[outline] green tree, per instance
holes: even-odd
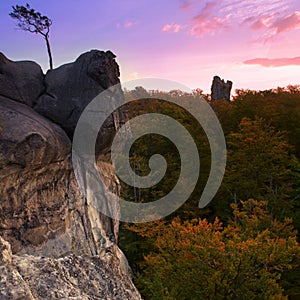
[[[239,126],[239,131],[230,133],[227,137],[228,153],[228,161],[223,188],[227,189],[231,196],[233,202],[237,203],[239,199],[247,199],[252,198],[261,199],[265,199],[269,201],[269,205],[275,208],[274,205],[282,212],[291,193],[294,179],[292,168],[293,163],[296,158],[291,155],[292,147],[290,146],[284,133],[277,130],[262,118],[256,117],[255,119],[243,118]]]
[[[17,5],[12,7],[13,11],[9,15],[14,19],[18,19],[18,25],[22,30],[27,31],[33,33],[42,35],[46,42],[47,49],[49,60],[50,69],[53,69],[53,62],[50,44],[49,39],[50,26],[52,25],[52,21],[46,16],[40,14],[42,13],[35,11],[28,3],[24,6]]]

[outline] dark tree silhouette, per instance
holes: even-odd
[[[44,38],[46,42],[47,49],[49,60],[50,69],[53,69],[53,63],[50,45],[49,38],[49,33],[51,24],[52,26],[52,21],[46,16],[41,15],[41,13],[35,11],[28,3],[24,6],[15,5],[17,6],[12,6],[13,10],[9,15],[13,18],[19,21],[18,25],[22,30],[37,34],[41,34]]]

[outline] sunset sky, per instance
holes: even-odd
[[[91,49],[110,50],[116,54],[121,71],[121,77],[123,81],[136,78],[153,77],[174,80],[193,88],[202,88],[208,94],[213,76],[216,75],[234,82],[234,88],[266,89],[291,84],[300,84],[300,0],[239,0],[199,1],[179,0],[166,1],[160,0],[54,0],[50,1],[28,0],[32,7],[51,18],[53,22],[50,38],[53,52],[55,66],[75,60],[81,53]],[[6,0],[0,2],[0,51],[13,60],[35,60],[47,71],[48,61],[44,40],[40,37],[17,29],[16,22],[8,16],[12,5],[18,4],[23,5],[27,2]]]

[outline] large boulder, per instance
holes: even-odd
[[[211,101],[220,100],[225,100],[230,101],[230,95],[232,87],[232,81],[228,81],[228,79],[226,82],[218,76],[214,76],[212,85],[211,90]]]
[[[49,119],[58,124],[65,130],[71,138],[74,131],[78,120],[83,110],[88,104],[93,99],[103,91],[110,87],[119,83],[119,67],[115,60],[115,55],[110,51],[103,51],[93,50],[79,56],[75,62],[63,65],[47,72],[45,79],[46,92],[39,98],[37,103],[34,108],[38,112]],[[109,127],[114,128],[114,121],[112,117],[109,123]],[[118,91],[121,95],[121,90]]]
[[[69,201],[76,201],[76,195],[79,204],[80,194],[76,192],[76,187],[71,190],[70,185],[70,179],[71,167],[69,161],[71,143],[65,132],[58,126],[36,113],[32,108],[6,98],[0,97],[0,121],[1,125],[0,136],[0,197],[1,201],[0,210],[0,234],[11,243],[13,252],[25,251],[26,247],[38,247],[50,239],[69,230],[66,217],[67,209],[70,205]],[[62,249],[53,251],[63,254]]]
[[[0,133],[0,177],[8,176],[12,173],[18,170],[23,171],[26,169],[35,169],[65,159],[70,152],[71,147],[71,143],[65,132],[58,126],[41,116],[32,109],[25,105],[0,96],[0,122],[1,126]]]
[[[91,199],[82,193],[75,178],[70,156],[71,148],[71,143],[65,132],[58,126],[37,113],[29,107],[6,98],[0,97],[0,197],[1,201],[0,210],[0,235],[10,242],[14,253],[36,253],[42,255],[61,256],[70,253],[95,255],[104,252],[115,244],[117,240],[119,223],[100,213],[94,206]],[[111,191],[117,193],[119,189],[119,184],[111,164],[103,161],[98,167],[101,175]],[[108,194],[103,185],[103,203],[109,200],[110,194]],[[118,206],[115,205],[113,215],[119,215]],[[82,180],[82,185],[90,179],[89,177]]]
[[[94,203],[93,195],[83,193],[85,183],[94,179],[82,174],[82,182],[76,181],[71,161],[71,142],[65,131],[72,133],[80,112],[96,93],[118,82],[117,67],[111,52],[92,51],[78,59],[84,72],[77,71],[76,81],[69,81],[63,75],[64,83],[57,79],[58,89],[53,85],[40,98],[36,107],[44,108],[44,117],[28,105],[22,104],[21,96],[14,98],[9,96],[10,91],[5,90],[0,99],[0,234],[4,239],[0,239],[0,299],[53,299],[57,298],[76,299],[141,299],[129,276],[129,268],[125,257],[117,245],[119,223],[117,219],[119,212],[118,202],[110,213],[117,218],[112,219],[101,213]],[[119,193],[120,186],[112,165],[106,155],[109,150],[109,143],[116,129],[125,120],[116,114],[111,116],[104,134],[108,139],[101,138],[97,140],[98,157],[102,157],[101,164],[97,158],[99,172],[104,182],[100,202],[104,204],[111,200],[112,193]],[[65,106],[63,92],[71,107],[78,107],[79,111],[59,120]],[[62,71],[73,77],[67,70],[74,67],[77,63],[62,67]],[[49,91],[56,92],[55,96],[49,96]],[[97,62],[101,61],[99,73]],[[105,190],[104,185],[109,186],[109,191]],[[27,97],[34,103],[34,98]],[[108,68],[111,62],[112,71]],[[105,65],[107,69],[100,69]]]
[[[44,77],[41,67],[37,63],[30,61],[22,61],[14,62],[10,60],[2,53],[0,53],[0,96],[6,97],[11,99],[25,104],[32,107],[36,102],[38,98],[42,93],[44,91],[44,87],[43,83]]]

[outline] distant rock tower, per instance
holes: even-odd
[[[212,102],[216,100],[222,100],[224,99],[230,101],[230,95],[232,87],[233,82],[228,80],[225,84],[225,81],[218,76],[214,76],[213,81],[211,88],[211,100]]]

